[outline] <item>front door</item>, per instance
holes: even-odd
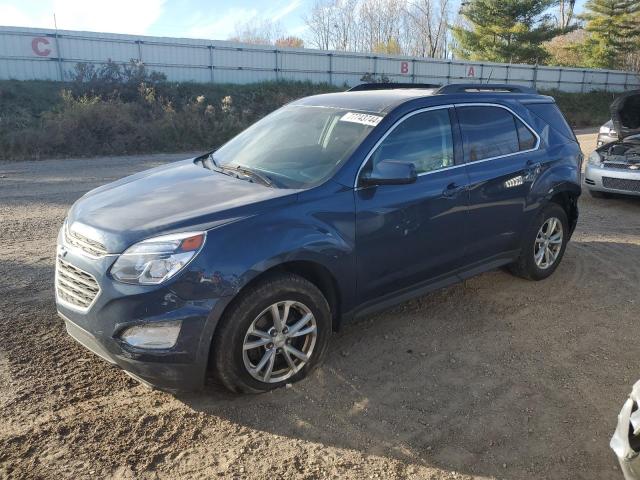
[[[466,188],[468,183],[466,169],[456,152],[450,112],[447,107],[418,111],[404,118],[391,129],[370,156],[361,173],[370,171],[382,160],[407,161],[415,165],[419,177],[415,183],[404,185],[384,185],[359,187],[355,190],[356,218],[357,275],[359,299],[363,303],[374,301],[386,295],[443,277],[463,264],[464,257],[468,192]]]

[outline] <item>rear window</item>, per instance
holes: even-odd
[[[563,115],[555,103],[535,103],[533,104],[526,104],[527,108],[538,117],[548,124],[559,133],[572,140],[577,140],[571,128]]]

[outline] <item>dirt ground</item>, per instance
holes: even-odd
[[[498,270],[350,324],[333,337],[327,363],[310,378],[290,388],[263,395],[239,397],[211,388],[203,393],[177,396],[146,389],[69,339],[55,311],[53,288],[54,249],[57,230],[72,202],[89,189],[138,170],[186,155],[48,161],[0,164],[0,478],[355,478],[451,479],[455,478],[564,479],[621,479],[621,473],[608,445],[619,409],[639,374],[637,324],[640,314],[640,199],[593,200],[587,193],[580,199],[581,219],[558,272],[545,282],[526,282]],[[584,131],[579,137],[587,154],[593,147],[595,134]]]

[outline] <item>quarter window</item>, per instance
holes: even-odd
[[[374,152],[367,166],[369,171],[379,162],[383,160],[393,160],[413,163],[418,174],[437,170],[454,165],[453,137],[448,109],[437,109],[416,114],[401,122],[385,139]]]
[[[536,139],[532,132],[517,118],[506,109],[488,106],[457,107],[458,116],[463,138],[466,159],[471,162],[510,154],[535,148]]]
[[[520,120],[514,117],[514,120],[516,124],[519,142],[519,147],[520,151],[529,150],[535,147],[536,139],[531,131]]]

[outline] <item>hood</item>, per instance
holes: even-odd
[[[295,201],[297,190],[271,188],[263,185],[232,177],[208,169],[191,159],[169,164],[133,175],[90,191],[73,205],[67,219],[70,228],[104,245],[109,253],[120,253],[135,242],[154,236],[176,231],[203,230],[256,214],[263,210]]]
[[[610,107],[613,124],[619,138],[621,139],[636,135],[640,135],[640,90],[634,90],[625,93],[614,100]]]

